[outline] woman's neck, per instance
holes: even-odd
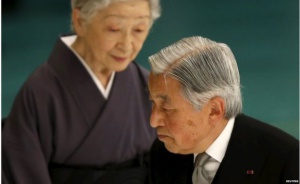
[[[106,88],[108,84],[113,71],[109,70],[102,65],[102,64],[95,60],[85,52],[84,48],[83,48],[77,38],[76,40],[71,46],[83,60],[89,67],[96,76],[103,86],[105,88]]]

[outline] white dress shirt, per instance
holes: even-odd
[[[208,148],[205,152],[211,157],[204,166],[205,170],[212,171],[217,171],[219,167],[219,166],[223,159],[225,155],[225,154],[231,134],[233,129],[234,123],[235,118],[230,118],[227,124],[224,129],[218,137]],[[194,161],[198,154],[199,153],[195,153],[194,156]]]

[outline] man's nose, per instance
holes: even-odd
[[[164,122],[163,114],[157,110],[155,109],[157,108],[153,108],[151,113],[150,122],[151,127],[156,128],[159,126],[163,126],[165,125]]]

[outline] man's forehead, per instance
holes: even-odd
[[[149,78],[150,82],[151,82],[155,81],[155,85],[157,83],[162,83],[160,82],[165,81],[166,77],[165,75],[161,74],[153,74],[151,71]]]
[[[153,74],[151,71],[149,79],[149,85],[152,85],[161,87],[165,86],[164,87],[172,86],[170,87],[180,86],[180,85],[179,81],[168,75],[162,74]]]
[[[149,82],[149,89],[151,97],[151,98],[155,98],[160,99],[164,101],[170,101],[170,95],[173,94],[174,94],[174,90],[177,90],[175,86],[174,85],[176,83],[178,83],[178,81],[169,76],[161,74],[155,75],[152,73],[150,73]]]
[[[151,91],[151,89],[156,90],[161,90],[166,89],[167,85],[167,77],[164,75],[160,74],[156,75],[152,73],[150,73],[149,82],[149,87]]]

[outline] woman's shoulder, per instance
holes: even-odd
[[[149,76],[149,70],[147,69],[143,66],[139,64],[135,61],[133,61],[133,62],[129,64],[128,68],[135,69],[133,70],[138,70],[140,72],[144,75]]]
[[[37,92],[41,93],[45,93],[45,94],[49,92],[56,87],[59,86],[60,80],[58,76],[48,63],[49,62],[45,62],[33,71],[29,76],[24,83],[22,87],[22,90],[28,91],[36,93]]]

